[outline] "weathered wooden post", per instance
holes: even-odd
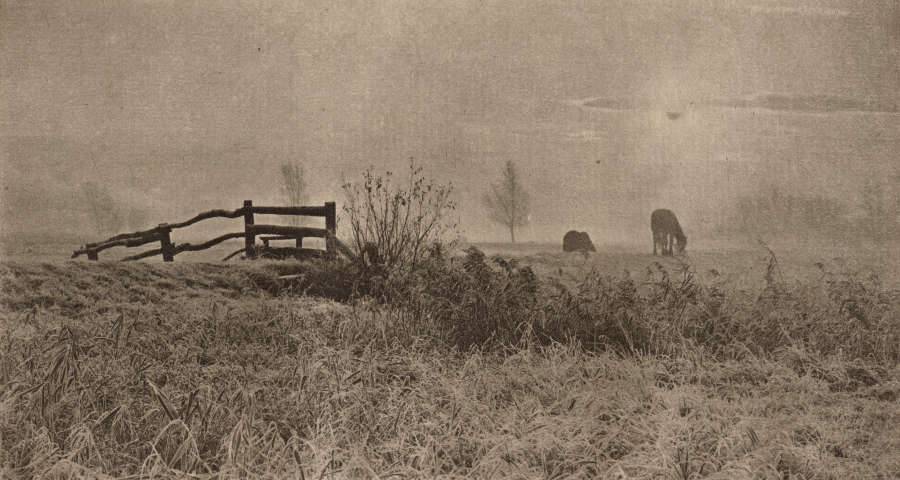
[[[157,230],[160,237],[161,249],[164,262],[173,262],[175,253],[174,245],[172,244],[170,234],[172,230],[166,223],[158,224]]]
[[[94,250],[90,250],[86,244],[84,248],[87,250],[87,256],[89,260],[92,260],[97,261],[98,259],[98,252]]]
[[[328,233],[326,240],[326,251],[328,255],[332,255],[336,253],[336,248],[334,244],[334,239],[336,235],[336,213],[335,202],[325,202],[325,215],[326,229]]]
[[[300,248],[302,248],[303,244],[303,237],[301,236],[297,236],[295,240],[295,247],[299,249]]]
[[[244,210],[245,232],[245,251],[247,258],[255,258],[255,235],[250,231],[249,226],[254,224],[254,217],[252,209],[252,200],[244,200],[243,205]]]

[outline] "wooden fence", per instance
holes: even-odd
[[[321,206],[253,206],[252,200],[245,200],[242,208],[231,211],[227,210],[213,210],[201,213],[186,221],[172,224],[163,224],[148,230],[117,235],[100,242],[86,244],[80,249],[73,252],[72,259],[84,254],[91,260],[98,260],[99,252],[116,246],[135,247],[159,241],[160,248],[150,250],[123,258],[122,260],[136,260],[161,254],[165,262],[172,262],[177,254],[187,251],[205,250],[228,239],[244,238],[245,243],[244,247],[225,257],[223,261],[244,252],[249,259],[269,253],[308,255],[333,255],[341,246],[336,237],[336,211],[334,202],[327,202]],[[202,220],[213,218],[237,218],[243,217],[245,231],[225,234],[200,244],[181,243],[177,245],[172,242],[172,230],[189,226]],[[253,214],[264,214],[325,217],[325,228],[255,224]],[[303,239],[310,237],[325,238],[326,250],[302,248]],[[272,248],[268,243],[272,240],[284,240],[293,238],[296,242],[293,248]],[[257,235],[263,241],[262,245],[255,244]]]

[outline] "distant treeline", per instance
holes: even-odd
[[[738,197],[717,229],[721,232],[730,233],[768,234],[787,236],[813,234],[820,238],[866,238],[876,240],[886,240],[900,235],[900,187],[873,181],[863,183],[857,198],[840,199],[821,193],[791,192],[772,187],[755,193],[742,195]]]
[[[133,204],[129,204],[119,198],[115,197],[108,186],[92,182],[86,182],[81,185],[81,200],[80,204],[83,212],[97,234],[111,234],[126,228],[136,230],[146,227],[151,215],[147,209]]]

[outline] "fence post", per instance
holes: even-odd
[[[325,215],[326,229],[329,234],[326,238],[326,251],[328,255],[333,255],[336,250],[334,243],[334,239],[336,234],[336,213],[335,202],[325,202]]]
[[[247,258],[255,258],[255,235],[249,231],[248,225],[254,225],[254,216],[252,210],[252,200],[244,200],[243,205],[244,210],[245,232],[245,253]]]
[[[302,236],[298,236],[295,240],[295,245],[297,249],[302,248],[303,244],[303,238]]]
[[[97,261],[98,259],[98,252],[93,250],[88,249],[86,244],[84,248],[89,250],[87,252],[87,256],[89,260],[92,260]]]
[[[175,253],[173,243],[172,245],[170,234],[172,230],[166,223],[158,224],[157,231],[159,232],[161,245],[161,249],[164,262],[173,262]]]

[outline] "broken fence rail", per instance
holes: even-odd
[[[123,258],[123,261],[140,259],[159,255],[163,256],[164,261],[174,261],[174,256],[182,252],[204,250],[224,241],[235,238],[245,238],[245,247],[225,257],[224,261],[244,251],[250,258],[256,257],[261,250],[268,249],[270,240],[296,239],[295,251],[329,255],[347,250],[336,238],[336,211],[334,202],[327,202],[321,206],[253,206],[251,200],[245,200],[243,207],[235,210],[212,210],[201,213],[186,221],[172,224],[161,224],[154,228],[142,231],[119,234],[102,241],[87,244],[72,253],[72,259],[84,254],[91,260],[98,260],[100,251],[119,246],[136,247],[155,242],[160,242],[160,248],[143,252]],[[237,218],[244,217],[244,231],[225,234],[200,244],[183,243],[176,245],[171,240],[172,229],[184,228],[200,221],[212,218]],[[305,216],[325,217],[325,228],[254,224],[254,214]],[[325,238],[326,247],[325,251],[302,248],[302,240],[307,237]],[[263,242],[262,246],[256,246],[256,237],[261,235],[271,235],[267,237],[259,237]]]

